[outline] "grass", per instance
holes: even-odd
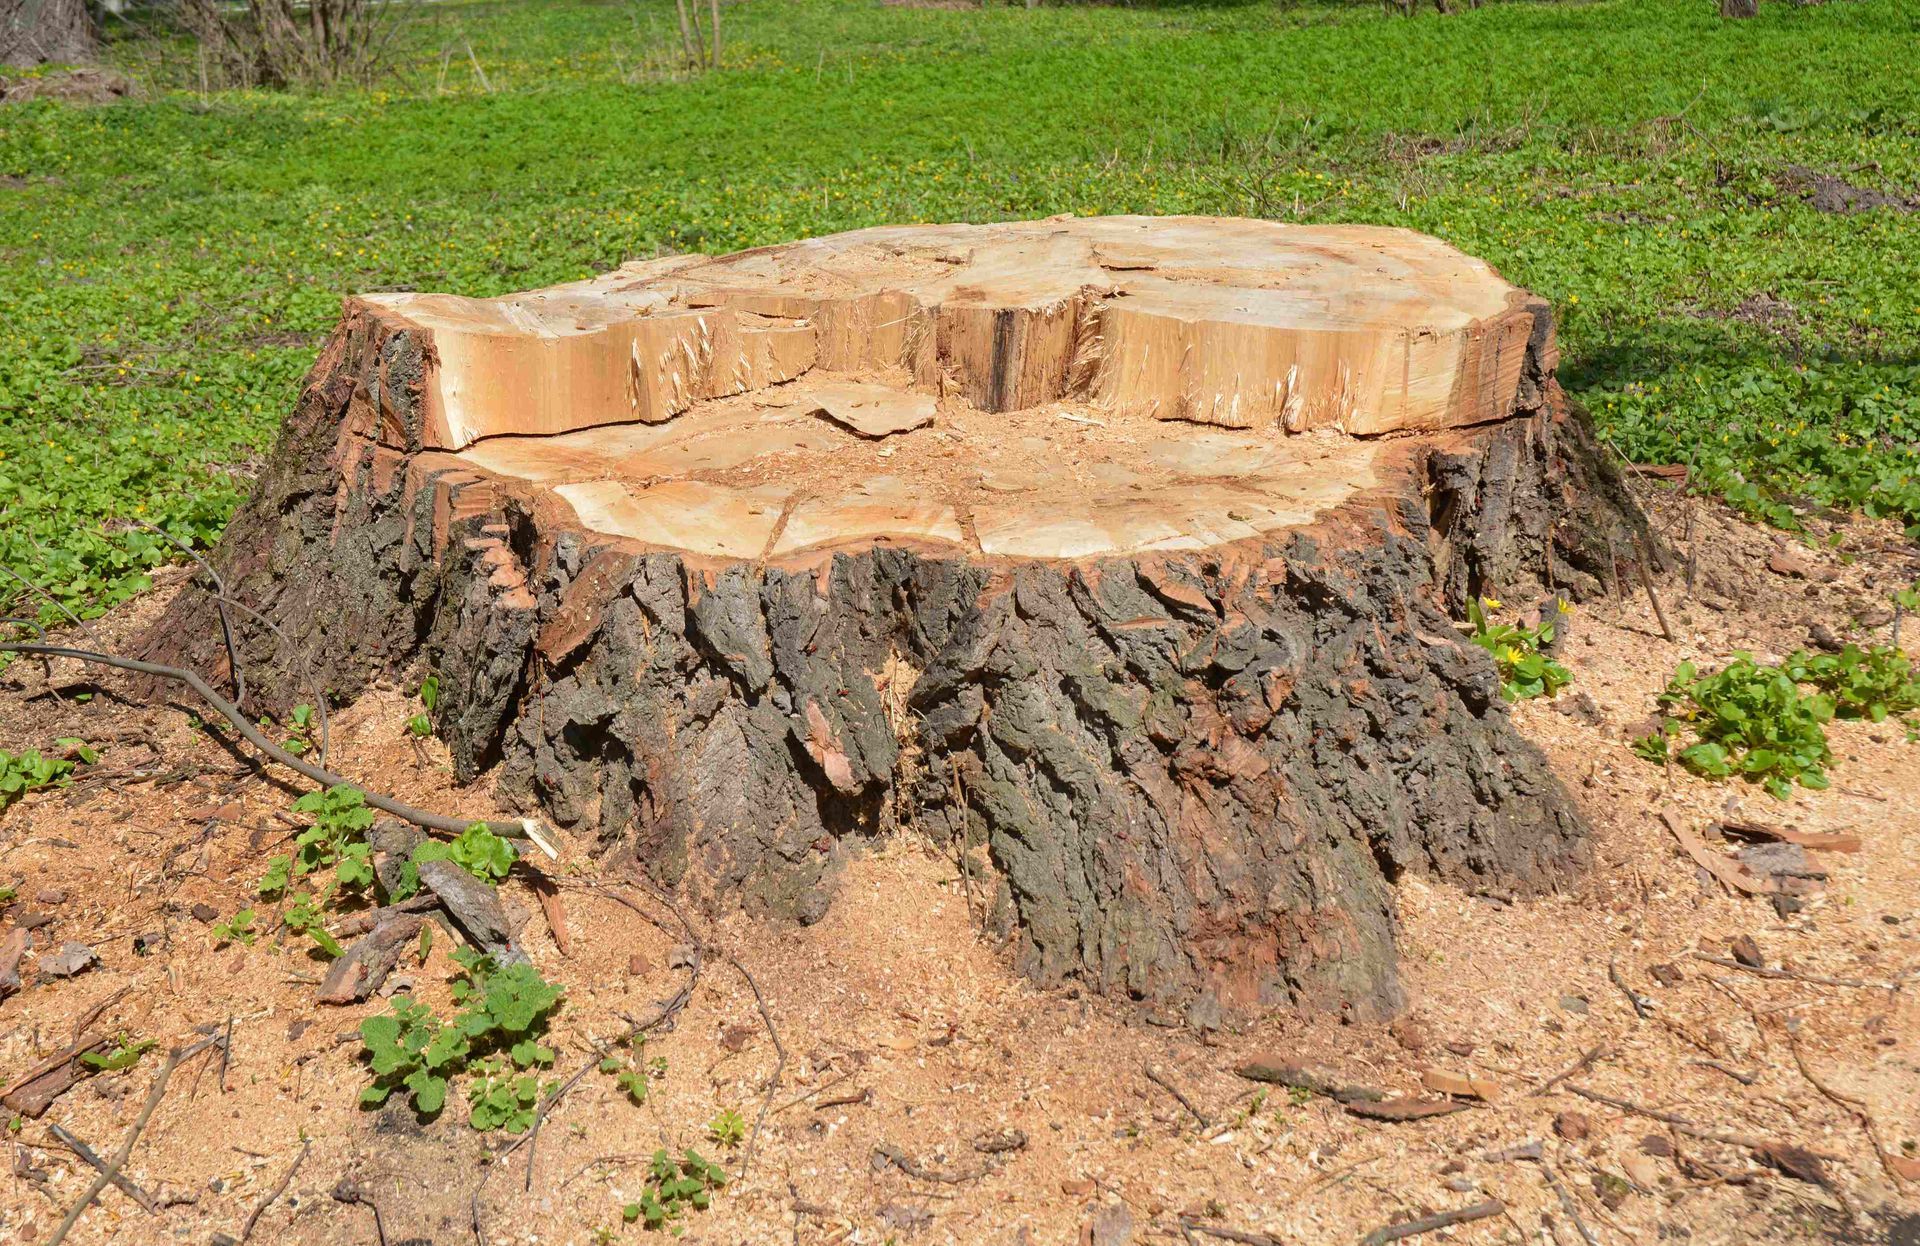
[[[1721,22],[1701,0],[1496,5],[1446,18],[1391,19],[1370,6],[1211,4],[952,10],[821,0],[730,5],[724,70],[697,79],[656,73],[671,5],[555,2],[437,5],[408,34],[406,63],[381,91],[212,94],[167,81],[168,45],[128,38],[112,54],[157,76],[147,99],[98,109],[32,102],[0,111],[0,557],[79,609],[99,609],[135,590],[170,550],[126,521],[142,518],[201,545],[217,537],[347,291],[399,286],[490,294],[578,277],[660,250],[724,250],[883,222],[1125,212],[1213,212],[1406,225],[1442,236],[1554,300],[1562,321],[1563,377],[1625,455],[1693,464],[1709,489],[1778,524],[1811,507],[1859,508],[1920,527],[1920,212],[1820,212],[1804,195],[1804,168],[1896,194],[1920,193],[1920,76],[1911,72],[1920,11],[1897,0],[1766,6],[1756,21]]]

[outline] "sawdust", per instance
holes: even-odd
[[[679,1023],[646,1046],[669,1067],[644,1108],[628,1104],[607,1077],[590,1073],[542,1129],[526,1188],[526,1147],[495,1169],[459,1104],[425,1127],[403,1111],[361,1112],[353,1027],[375,1004],[325,1010],[312,1002],[321,964],[294,948],[216,949],[194,905],[231,914],[292,828],[282,816],[294,793],[252,772],[176,707],[128,704],[108,692],[69,706],[42,695],[39,668],[19,662],[0,676],[0,748],[44,745],[65,734],[113,743],[88,780],[26,798],[0,818],[0,883],[18,889],[5,924],[46,912],[35,948],[84,941],[104,963],[76,977],[33,986],[0,1004],[0,1080],[59,1050],[86,1011],[123,990],[93,1027],[176,1043],[234,1019],[224,1088],[216,1053],[179,1071],[126,1171],[163,1206],[152,1215],[109,1188],[70,1241],[203,1242],[239,1228],[311,1139],[311,1152],[255,1229],[254,1242],[371,1242],[369,1207],[331,1196],[344,1180],[379,1207],[387,1240],[475,1241],[469,1199],[482,1177],[485,1242],[644,1240],[619,1220],[655,1147],[706,1144],[705,1123],[724,1107],[754,1119],[777,1057],[738,962],[754,976],[789,1058],[749,1174],[686,1223],[686,1242],[1109,1242],[1125,1218],[1136,1242],[1179,1240],[1181,1218],[1296,1243],[1347,1243],[1384,1224],[1497,1196],[1506,1214],[1449,1230],[1455,1242],[1579,1240],[1541,1165],[1482,1157],[1535,1138],[1586,1226],[1600,1242],[1914,1241],[1916,1186],[1894,1187],[1852,1111],[1808,1082],[1789,1042],[1825,1086],[1860,1100],[1896,1160],[1920,1144],[1920,1019],[1911,988],[1920,959],[1920,753],[1891,725],[1836,724],[1834,790],[1777,803],[1757,790],[1665,773],[1632,757],[1625,743],[1676,660],[1800,648],[1815,621],[1851,636],[1916,566],[1888,526],[1849,524],[1844,554],[1803,548],[1804,578],[1767,569],[1780,538],[1704,506],[1661,508],[1682,562],[1661,584],[1677,640],[1663,640],[1642,594],[1579,609],[1561,651],[1578,680],[1559,702],[1519,706],[1518,725],[1548,753],[1596,828],[1595,869],[1562,896],[1519,901],[1402,881],[1402,960],[1413,1008],[1391,1027],[1279,1013],[1243,1033],[1191,1034],[1124,1002],[1032,986],[978,933],[946,847],[898,835],[877,840],[822,921],[799,930],[690,915],[712,950]],[[536,964],[569,992],[554,1034],[567,1072],[679,982],[672,920],[643,891],[628,894],[667,928],[594,891],[565,887],[573,956],[559,955],[532,893],[515,881],[503,893]],[[140,1107],[158,1060],[86,1080],[12,1135],[10,1174],[0,1180],[0,1241],[42,1242],[93,1174],[48,1132],[54,1122],[109,1155]],[[1753,820],[1860,835],[1862,852],[1819,854],[1829,889],[1789,918],[1698,877],[1656,815],[1699,827],[1732,809]],[[490,813],[487,785],[455,790],[435,742],[422,764],[402,734],[408,698],[388,687],[333,716],[333,764],[420,805]],[[1493,1100],[1435,1120],[1382,1124],[1238,1078],[1231,1070],[1256,1053],[1280,1054],[1392,1094],[1471,1077]],[[1825,1155],[1831,1189],[1788,1177],[1739,1147],[1705,1140],[1570,1093],[1573,1085],[1669,1112],[1710,1130],[1800,1145]],[[1726,970],[1694,958],[1748,933],[1771,963],[1818,975],[1908,984],[1902,991],[1832,988]],[[422,998],[444,1005],[447,938],[422,965],[401,964]],[[96,625],[110,644],[160,608],[166,587]],[[576,846],[561,878],[615,879],[619,862],[586,860]],[[1537,1097],[1526,1092],[1600,1047],[1591,1066]],[[1204,1126],[1144,1069],[1149,1062],[1212,1122]],[[157,779],[136,773],[144,738],[165,758]],[[1609,969],[1653,1006],[1640,1020]]]

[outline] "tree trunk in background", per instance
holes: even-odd
[[[95,49],[92,24],[83,0],[0,0],[0,64],[9,67],[28,67],[49,63],[84,63],[93,61]]]
[[[1757,15],[1759,0],[1719,0],[1719,15],[1724,18],[1749,18]]]

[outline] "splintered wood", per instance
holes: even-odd
[[[1539,400],[1528,388],[1553,365],[1546,306],[1438,240],[1402,230],[1197,218],[1114,218],[873,229],[713,258],[688,255],[636,263],[592,280],[492,300],[416,293],[370,295],[349,305],[374,374],[363,429],[399,451],[460,451],[461,466],[546,486],[588,530],[723,559],[777,557],[818,547],[895,540],[953,546],[965,554],[1063,558],[1143,550],[1204,548],[1302,525],[1375,483],[1373,434],[1451,429],[1503,419]]]

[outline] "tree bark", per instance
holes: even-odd
[[[1749,18],[1757,16],[1760,0],[1719,0],[1719,15],[1724,18]]]
[[[1372,483],[1341,494],[1311,519],[1217,545],[1047,557],[995,554],[930,539],[858,540],[757,557],[665,548],[599,531],[535,477],[508,473],[498,439],[462,453],[420,445],[436,371],[453,339],[359,304],[325,348],[253,498],[229,526],[216,560],[239,598],[281,624],[289,650],[248,632],[248,678],[262,710],[301,697],[302,661],[314,656],[344,697],[377,675],[430,667],[442,679],[442,732],[462,781],[496,765],[503,795],[623,854],[696,901],[808,923],[825,913],[847,860],[883,833],[916,833],[966,861],[968,900],[1030,975],[1183,1008],[1200,1025],[1289,1001],[1385,1014],[1404,1002],[1395,964],[1393,881],[1410,873],[1471,887],[1549,888],[1587,860],[1586,828],[1541,754],[1514,731],[1491,661],[1453,626],[1471,596],[1590,595],[1613,580],[1612,552],[1652,548],[1644,520],[1578,411],[1557,390],[1544,308],[1520,336],[1513,407],[1506,417],[1377,442],[1321,432],[1322,444],[1362,455]],[[205,600],[183,594],[149,636],[155,651],[217,669],[223,657]],[[997,356],[993,394],[1014,387]]]
[[[91,18],[83,0],[0,0],[0,64],[9,67],[31,67],[43,64],[83,64],[92,62],[95,55],[95,39]]]

